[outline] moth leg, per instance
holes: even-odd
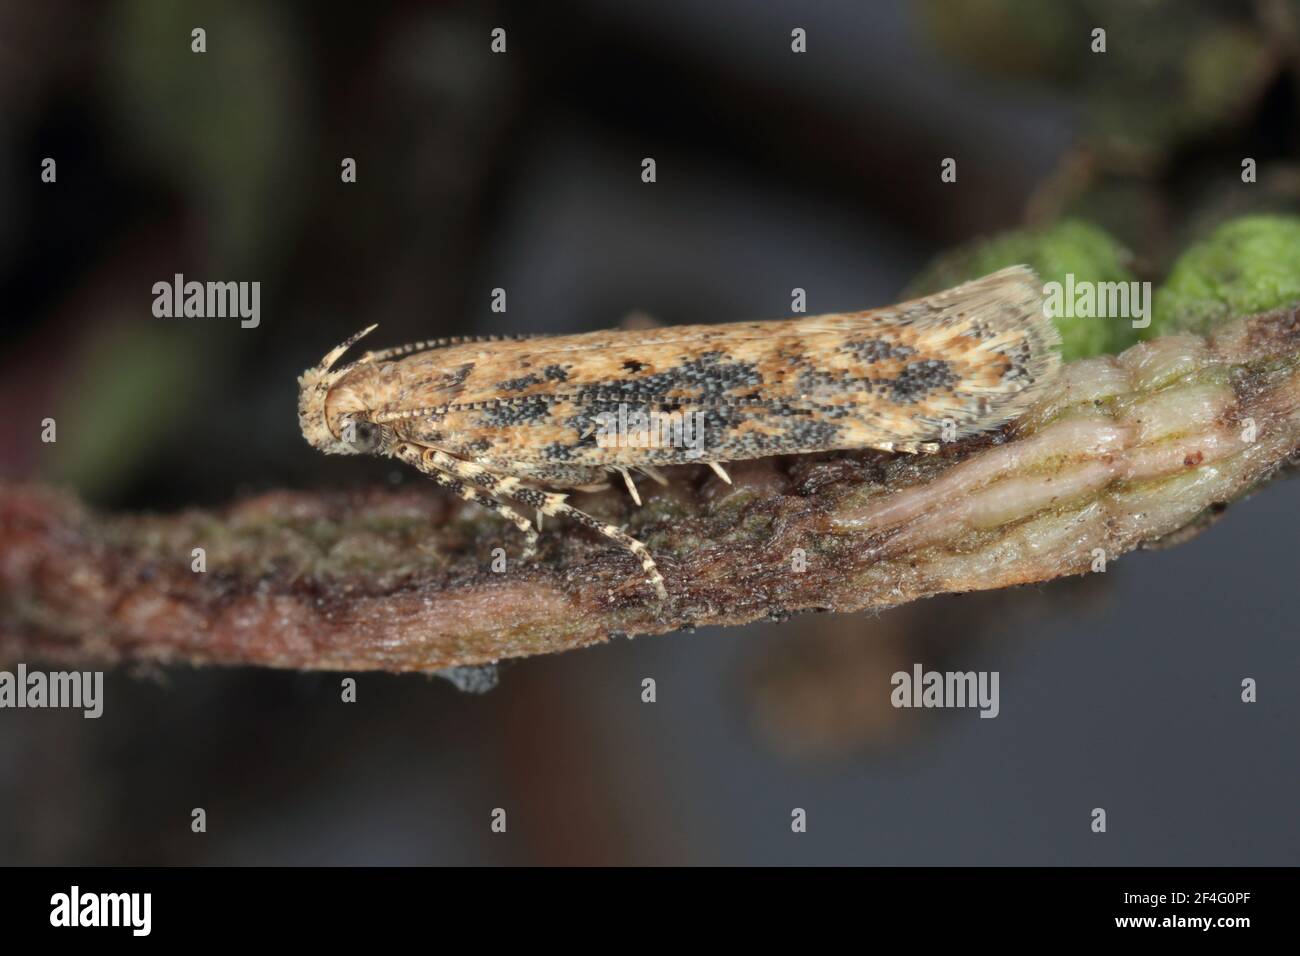
[[[667,592],[663,578],[648,549],[638,540],[614,525],[609,524],[570,505],[564,500],[565,496],[529,488],[521,488],[511,493],[511,497],[535,507],[542,513],[553,516],[566,516],[618,543],[638,558],[645,574],[660,600],[667,600]]]
[[[509,497],[548,516],[566,516],[598,532],[621,545],[637,557],[647,577],[661,600],[668,598],[663,578],[646,546],[625,532],[567,504],[565,494],[544,491],[525,485],[518,477],[494,474],[482,466],[461,460],[435,449],[424,449],[420,458],[429,466],[481,487],[496,496]]]
[[[525,543],[522,554],[523,559],[531,559],[537,555],[539,540],[539,528],[535,528],[529,519],[490,492],[485,492],[467,484],[459,478],[435,467],[427,466],[421,470],[441,486],[449,488],[465,500],[473,502],[500,515],[513,523],[525,535]]]
[[[530,559],[536,556],[538,549],[539,533],[528,519],[499,499],[475,489],[459,479],[437,470],[425,470],[425,474],[441,486],[451,490],[465,500],[470,501],[499,514],[513,523],[525,536],[525,543],[522,553],[523,559]]]
[[[891,453],[914,455],[921,454],[934,454],[939,452],[941,445],[937,442],[890,442],[866,446],[876,450]]]
[[[523,501],[516,493],[517,490],[531,487],[515,475],[505,474],[483,465],[457,458],[436,448],[417,447],[421,470],[433,469],[450,475],[480,489],[495,498],[512,498]]]
[[[655,467],[651,465],[639,465],[637,469],[660,485],[665,487],[669,483],[667,477]]]
[[[479,460],[474,462],[499,475],[510,475],[532,482],[535,486],[542,487],[582,490],[605,490],[610,486],[605,468],[598,466],[575,466],[559,464],[540,464],[504,462],[496,460]]]
[[[713,470],[716,475],[728,485],[732,485],[732,480],[728,474],[723,468],[721,464],[717,462],[707,462],[706,464]]]
[[[492,494],[481,491],[465,482],[458,476],[439,468],[430,461],[430,450],[408,445],[398,446],[397,456],[420,471],[440,486],[450,489],[464,500],[472,502],[497,513],[513,523],[525,536],[525,544],[522,557],[529,560],[537,554],[539,537],[538,532],[529,520]]]
[[[641,506],[642,502],[635,484],[626,467],[615,467],[622,475],[627,488],[633,500],[637,506]]]

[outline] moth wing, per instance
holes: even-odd
[[[702,413],[719,461],[830,448],[881,447],[931,440],[951,430],[957,437],[1001,424],[1026,406],[1029,389],[1056,371],[1058,335],[1042,311],[1041,285],[1029,268],[1014,267],[942,292],[882,309],[785,320],[567,336],[448,349],[437,354],[440,367],[456,366],[454,399],[426,388],[433,378],[408,359],[416,386],[407,390],[407,401],[441,407],[420,427],[428,440],[454,435],[485,455],[511,455],[519,461],[568,455],[576,463],[635,463],[637,453],[601,456],[590,448],[593,425],[602,413]],[[640,459],[666,463],[679,460],[669,448],[641,452]]]

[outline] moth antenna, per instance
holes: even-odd
[[[371,417],[375,424],[389,424],[397,421],[428,417],[445,414],[454,406],[444,405],[442,406],[430,406],[404,410],[384,410],[376,413]]]
[[[364,362],[375,361],[383,361],[412,354],[417,352],[459,345],[508,341],[517,341],[537,337],[532,334],[496,334],[472,336],[456,336],[415,342],[375,352],[367,352],[360,361]]]
[[[322,359],[318,367],[318,371],[325,373],[329,372],[343,355],[358,341],[377,328],[377,324],[372,324],[352,336],[328,352]]]

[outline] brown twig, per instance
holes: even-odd
[[[539,560],[522,563],[512,527],[429,488],[261,495],[223,509],[158,516],[95,514],[64,493],[37,486],[0,487],[0,657],[74,663],[142,661],[256,665],[302,669],[428,671],[581,647],[617,634],[652,634],[700,624],[738,624],[810,610],[848,611],[893,605],[940,593],[996,588],[1087,572],[1137,547],[1190,535],[1217,509],[1270,477],[1300,450],[1300,321],[1294,308],[1233,323],[1209,341],[1181,335],[1143,344],[1121,355],[1074,362],[1030,413],[998,434],[952,444],[937,456],[911,457],[867,453],[766,460],[732,465],[733,488],[700,469],[682,469],[638,511],[612,491],[585,501],[586,508],[628,525],[654,552],[669,586],[669,601],[657,602],[629,554],[575,528],[548,523]],[[194,548],[203,548],[206,571],[193,571]],[[508,555],[503,573],[492,570],[498,547]]]

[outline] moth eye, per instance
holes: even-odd
[[[358,452],[364,454],[374,452],[380,443],[381,431],[380,427],[374,423],[363,421],[351,421],[344,426],[343,439]]]

